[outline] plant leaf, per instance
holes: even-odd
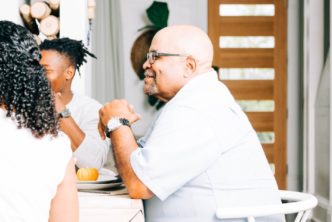
[[[148,17],[153,24],[160,29],[166,27],[167,25],[169,15],[169,11],[168,6],[166,2],[162,2],[154,1],[150,7],[146,10],[147,14]]]
[[[148,30],[157,30],[160,28],[153,25],[147,25],[137,30],[138,32]]]

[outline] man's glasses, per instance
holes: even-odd
[[[155,51],[151,51],[146,54],[146,58],[148,62],[149,61],[150,64],[153,64],[155,61],[156,60],[161,56],[176,56],[185,57],[189,56],[185,54],[181,54],[165,53]]]

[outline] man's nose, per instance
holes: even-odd
[[[148,59],[147,58],[143,64],[143,69],[145,70],[151,67],[151,65]]]

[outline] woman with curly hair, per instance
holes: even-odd
[[[58,121],[49,84],[44,75],[43,67],[39,64],[40,53],[31,33],[21,26],[8,21],[0,21],[0,143],[0,166],[2,179],[0,185],[0,221],[29,221],[33,222],[44,221],[78,221],[78,203],[74,163],[70,147],[70,142],[67,136],[58,131]]]
[[[96,58],[84,45],[82,41],[66,38],[58,38],[60,39],[44,40],[40,46],[42,56],[40,62],[44,66],[46,76],[51,84],[55,97],[56,110],[60,117],[60,130],[67,134],[71,141],[71,147],[77,160],[76,164],[79,168],[84,167],[88,167],[101,168],[106,161],[109,148],[109,144],[107,140],[101,140],[97,129],[99,118],[98,114],[101,104],[92,98],[74,93],[71,88],[73,79],[77,69],[78,73],[80,68],[86,60],[86,56],[90,56]]]

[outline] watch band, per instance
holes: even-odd
[[[119,118],[119,120],[121,124],[126,126],[131,127],[131,125],[128,119],[124,118]]]
[[[71,113],[69,109],[67,108],[63,109],[59,114],[59,117],[62,118],[67,118],[71,116]]]
[[[122,126],[126,126],[131,127],[130,121],[127,119],[126,118],[112,117],[108,122],[105,128],[105,134],[109,139],[110,137],[110,133],[114,131]]]

